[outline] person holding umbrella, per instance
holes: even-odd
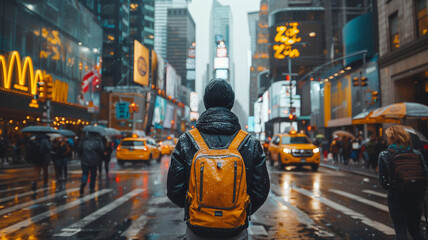
[[[80,189],[80,194],[82,195],[88,179],[90,172],[90,184],[89,188],[92,193],[95,189],[95,187],[97,172],[97,167],[100,165],[105,149],[101,136],[98,131],[85,127],[83,130],[87,132],[86,134],[80,143],[78,150],[79,155],[81,160],[82,174]]]

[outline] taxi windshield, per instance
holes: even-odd
[[[135,146],[144,146],[144,142],[142,141],[123,141],[121,145],[124,146],[132,147]]]
[[[286,137],[282,137],[281,145],[282,144],[306,144],[311,143],[307,137],[300,136],[292,137],[288,136],[284,136]]]

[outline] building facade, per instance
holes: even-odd
[[[82,102],[78,102],[82,78],[87,71],[99,67],[100,57],[102,46],[102,28],[93,11],[76,1],[30,1],[7,1],[0,2],[0,59],[0,65],[4,67],[8,66],[7,71],[2,71],[0,85],[0,127],[5,134],[10,135],[28,125],[41,124],[46,124],[46,120],[53,119],[50,124],[74,129],[83,123],[89,123],[91,116]],[[36,82],[45,82],[49,80],[53,82],[53,95],[49,109],[51,113],[49,117],[46,111],[47,103],[39,100],[37,108],[28,106],[38,91]]]
[[[382,106],[400,102],[415,102],[428,105],[428,22],[427,7],[428,1],[424,0],[403,1],[393,0],[389,1],[379,1],[378,11],[379,33],[379,58],[380,80],[381,88],[380,95]],[[427,122],[414,120],[405,122],[427,134]]]
[[[195,47],[195,31],[196,29],[195,24],[187,8],[169,8],[167,12],[167,30],[168,34],[167,36],[166,55],[166,59],[175,69],[177,73],[182,79],[181,84],[185,86],[193,91],[195,90],[195,82],[194,77],[187,79],[187,68],[186,63],[188,62],[190,49]],[[194,50],[192,55],[194,60]]]

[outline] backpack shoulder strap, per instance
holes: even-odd
[[[209,149],[209,148],[206,143],[199,131],[196,128],[189,131],[189,132],[195,141],[198,146],[199,150],[204,149]]]
[[[233,149],[237,149],[242,142],[244,140],[248,133],[242,130],[239,130],[239,131],[233,140],[230,144],[228,148],[229,150]]]

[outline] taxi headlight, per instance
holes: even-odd
[[[283,152],[289,154],[291,153],[291,149],[287,148],[285,148],[284,147]]]
[[[313,151],[313,153],[318,153],[320,151],[319,148],[314,148]]]

